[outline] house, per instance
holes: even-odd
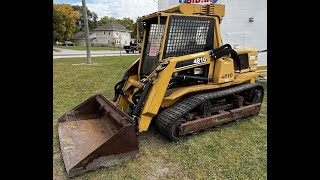
[[[93,30],[95,33],[95,37],[96,39],[94,43],[92,44],[95,46],[112,46],[112,41],[116,42],[115,43],[115,46],[120,47],[122,47],[126,45],[130,45],[131,37],[131,31],[125,28],[124,26],[114,22],[108,22],[108,23]]]
[[[86,46],[85,36],[85,32],[84,31],[80,31],[73,35],[72,39],[71,37],[71,42],[72,40],[75,44],[76,43],[77,46]],[[89,37],[91,44],[95,43],[96,39],[95,34],[94,32],[89,32]]]

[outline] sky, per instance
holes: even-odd
[[[156,2],[156,0],[86,0],[86,3],[89,10],[96,13],[99,19],[104,16],[110,16],[114,17],[118,19],[121,19],[125,17],[129,17],[135,21],[138,16],[142,16],[145,15],[150,14],[157,11],[158,10],[158,6]],[[82,5],[82,1],[80,0],[54,0],[55,5],[56,4],[61,4]]]

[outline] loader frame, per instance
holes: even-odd
[[[142,132],[147,131],[151,121],[158,113],[159,109],[168,107],[172,105],[187,94],[208,90],[218,89],[219,88],[242,83],[247,81],[253,83],[258,76],[258,74],[254,72],[247,73],[244,75],[239,74],[235,80],[227,83],[217,83],[213,82],[213,70],[216,62],[210,59],[210,52],[206,51],[177,57],[164,57],[167,46],[169,31],[173,17],[184,18],[187,16],[192,18],[213,20],[213,26],[211,30],[213,31],[212,44],[214,49],[222,46],[222,41],[220,31],[220,26],[224,13],[224,6],[216,6],[216,10],[217,14],[209,13],[202,8],[206,6],[208,11],[208,6],[192,5],[187,5],[183,4],[166,10],[162,12],[158,12],[139,18],[138,22],[144,22],[152,20],[158,23],[158,27],[160,27],[160,21],[165,19],[165,26],[163,32],[163,37],[161,40],[161,45],[158,56],[159,57],[158,66],[162,66],[159,64],[167,64],[160,73],[155,70],[149,74],[146,79],[148,80],[152,80],[152,86],[148,94],[148,97],[144,103],[140,114],[136,115],[138,127],[138,132]],[[124,85],[123,94],[119,96],[116,103],[119,108],[126,112],[128,109],[129,104],[133,104],[132,98],[132,94],[135,88],[142,88],[144,84],[139,84],[141,81],[141,68],[144,58],[146,50],[146,43],[148,36],[148,30],[145,28],[140,58],[126,71],[129,72],[134,72],[137,67],[137,74],[127,73],[124,78],[128,79]],[[168,85],[171,78],[174,73],[185,70],[191,67],[199,67],[205,65],[209,65],[209,70],[208,83],[206,84],[179,88],[175,89],[173,93],[167,90]],[[205,58],[209,60],[204,63],[181,66],[177,67],[177,63],[184,63],[188,60],[193,61],[198,58]],[[249,50],[252,55],[257,56],[254,49],[247,49],[246,53]],[[251,66],[250,69],[241,72],[247,72],[255,69],[255,66]],[[223,10],[218,11],[223,7]],[[179,12],[180,13],[173,13],[171,12]],[[207,13],[207,16],[202,14]]]

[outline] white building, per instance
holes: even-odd
[[[92,44],[95,46],[112,46],[112,41],[115,41],[117,47],[122,47],[125,45],[130,45],[131,37],[131,31],[125,28],[123,25],[115,23],[116,22],[110,22],[105,25],[92,30],[95,32],[95,42]]]
[[[216,3],[225,5],[225,15],[220,26],[222,39],[224,44],[238,45],[242,45],[247,47],[251,47],[259,50],[263,50],[267,49],[267,0],[158,0],[158,11],[177,5],[181,3],[205,4]],[[258,64],[267,64],[267,52],[263,53],[259,53]]]
[[[71,41],[72,41],[78,46],[86,46],[85,37],[85,33],[84,31],[80,31],[76,33],[76,35],[75,33],[71,39]],[[96,41],[95,33],[94,32],[90,32],[89,35],[90,42],[93,43]]]

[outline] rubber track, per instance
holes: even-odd
[[[260,86],[260,85],[253,83],[244,83],[246,84],[237,85],[230,87],[228,87],[214,91],[201,93],[192,95],[183,99],[170,107],[162,111],[158,116],[156,120],[156,124],[161,133],[167,137],[173,140],[174,140],[171,136],[171,128],[175,120],[179,119],[199,105],[207,100],[209,100],[223,97],[227,96],[254,88]]]

